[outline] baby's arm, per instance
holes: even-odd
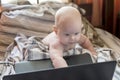
[[[94,49],[92,44],[89,39],[85,36],[81,34],[79,44],[80,42],[80,45],[84,48],[88,49],[92,54],[92,55],[96,55],[96,51]]]
[[[50,45],[50,57],[52,61],[54,67],[56,68],[67,67],[68,66],[66,62],[63,58],[63,51],[62,47],[59,46],[61,45]]]

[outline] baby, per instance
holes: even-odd
[[[73,49],[77,43],[84,48],[88,49],[92,54],[92,55],[96,55],[96,53],[91,43],[87,37],[82,34],[81,33],[82,24],[81,15],[77,9],[73,7],[67,6],[61,8],[56,12],[55,19],[55,25],[53,27],[53,32],[51,33],[46,37],[42,40],[43,43],[49,46],[49,49],[50,57],[52,61],[54,67],[57,68],[66,67],[68,66],[66,62],[63,58],[63,52],[67,51],[68,50]]]

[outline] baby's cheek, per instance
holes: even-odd
[[[65,37],[61,38],[62,41],[66,42],[68,39]]]
[[[78,35],[76,38],[76,41],[79,41],[80,39],[80,37]]]
[[[69,42],[70,39],[69,38],[65,38],[64,41],[65,43]]]

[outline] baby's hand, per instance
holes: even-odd
[[[67,67],[68,66],[66,62],[63,58],[59,56],[60,57],[54,57],[56,58],[52,59],[53,65],[55,68]]]

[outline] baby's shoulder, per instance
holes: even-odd
[[[52,49],[59,51],[63,51],[64,49],[63,45],[57,40],[53,42],[52,41],[49,45],[49,48]]]
[[[55,43],[57,40],[56,34],[53,32],[49,34],[42,40],[43,43],[47,45]]]

